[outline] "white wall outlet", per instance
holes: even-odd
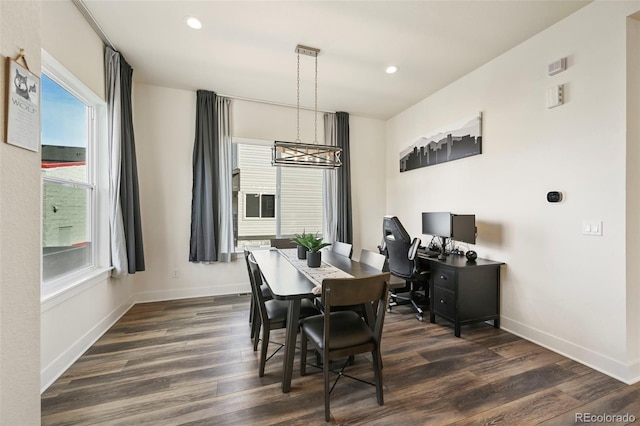
[[[582,224],[582,233],[585,235],[602,236],[602,221],[584,220]]]
[[[172,273],[172,278],[179,278],[180,276],[180,271],[178,270],[173,270]]]

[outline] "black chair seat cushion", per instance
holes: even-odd
[[[365,344],[372,341],[373,337],[371,330],[358,313],[351,311],[331,312],[330,331],[330,350],[335,350]],[[324,349],[323,337],[324,329],[324,315],[317,315],[300,320],[300,324],[304,329],[309,339],[320,349]]]
[[[269,320],[274,323],[286,323],[287,314],[289,305],[289,301],[271,299],[265,302],[266,309]],[[301,299],[300,318],[303,318],[311,316],[318,315],[319,311],[310,299]]]

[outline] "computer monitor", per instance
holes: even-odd
[[[449,238],[451,235],[451,212],[422,212],[422,234]]]
[[[452,214],[452,227],[451,238],[456,241],[469,243],[474,245],[476,242],[477,229],[475,223],[475,215],[460,215]]]
[[[475,215],[460,215],[447,212],[422,212],[422,234],[429,235],[445,238],[450,238],[457,241],[464,242],[472,244],[476,244],[476,236]]]

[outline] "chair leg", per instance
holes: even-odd
[[[378,347],[372,351],[372,356],[374,367],[374,373],[376,388],[377,401],[379,405],[384,405],[383,396],[383,388],[381,360],[379,349]]]
[[[306,373],[306,369],[307,349],[307,339],[306,334],[303,329],[302,331],[301,329],[301,349],[300,370],[300,375],[305,377]]]
[[[254,352],[257,351],[258,343],[260,339],[260,336],[261,320],[259,315],[256,315],[252,326],[253,330],[253,348]]]
[[[251,320],[251,336],[249,336],[253,339],[259,332],[259,328],[260,320],[259,315],[258,308],[257,304],[253,303],[252,304],[250,315],[252,319]]]
[[[262,339],[260,359],[259,373],[259,377],[263,377],[264,373],[267,356],[268,344],[269,344],[270,332],[269,328],[266,324],[263,328]]]
[[[255,306],[255,302],[253,296],[254,295],[251,295],[250,300],[250,311],[249,322],[251,326],[253,324],[254,312]],[[252,335],[251,337],[253,337]]]
[[[323,368],[324,388],[325,410],[325,421],[330,422],[330,398],[329,375],[330,371],[329,368],[330,360],[325,357],[323,360]]]

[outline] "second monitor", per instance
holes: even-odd
[[[422,212],[422,234],[435,236],[445,238],[449,238],[460,242],[464,242],[472,244],[476,244],[476,234],[475,215],[460,215],[447,212]]]

